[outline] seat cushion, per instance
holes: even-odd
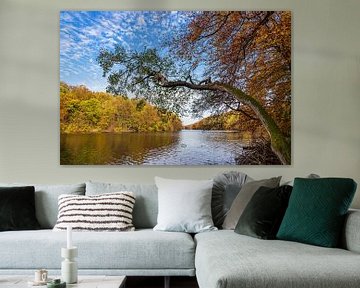
[[[360,254],[341,249],[319,247],[295,242],[276,240],[264,240],[238,234],[228,230],[202,233],[195,236],[195,241],[197,245],[195,264],[197,278],[200,288],[261,288],[265,287],[282,288],[303,288],[307,287],[316,288],[336,288],[340,287],[344,288],[357,287],[360,282]]]
[[[191,236],[185,233],[171,232],[160,232],[148,229],[130,232],[72,232],[74,246],[78,247],[78,256],[77,258],[79,270],[88,269],[119,269],[194,269],[194,261],[195,245]],[[34,270],[45,267],[47,269],[60,269],[62,259],[60,253],[62,247],[66,247],[66,231],[60,232],[49,230],[34,230],[30,231],[1,232],[0,243],[0,269],[32,269]]]

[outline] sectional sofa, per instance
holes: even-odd
[[[0,232],[0,275],[33,273],[35,269],[46,268],[52,276],[60,273],[61,258],[60,251],[66,244],[66,233],[52,230],[57,218],[57,199],[60,194],[92,195],[106,192],[133,191],[136,196],[136,201],[133,213],[133,223],[137,230],[130,232],[73,232],[73,244],[78,247],[78,258],[79,274],[95,274],[141,276],[166,276],[165,286],[169,286],[168,276],[196,276],[200,288],[284,287],[288,288],[317,287],[360,287],[360,211],[355,210],[349,211],[344,226],[342,248],[325,248],[288,241],[272,240],[263,240],[237,234],[230,230],[222,230],[199,233],[195,235],[181,232],[172,232],[152,231],[157,222],[158,202],[156,185],[105,183],[89,182],[85,184],[67,185],[35,185],[35,194],[36,214],[42,229],[26,231],[10,231]],[[0,184],[0,186],[12,186],[15,184]]]

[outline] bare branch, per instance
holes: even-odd
[[[224,16],[224,18],[217,29],[216,29],[212,32],[204,35],[200,37],[199,36],[199,40],[211,37],[212,36],[219,32],[223,28],[232,12],[230,12]],[[214,26],[218,25],[219,22],[216,23],[207,27],[208,28],[212,28],[212,26]]]
[[[162,81],[159,81],[159,85],[165,88],[178,87],[186,87],[194,90],[205,91],[226,91],[221,85],[215,82],[216,83],[205,83],[201,84],[202,81],[198,84],[180,80],[176,81],[169,81],[164,78],[163,76]]]
[[[247,112],[244,110],[240,108],[234,108],[230,105],[228,103],[224,102],[225,106],[229,109],[233,111],[239,112],[241,113],[250,119],[253,120],[259,121],[260,119],[251,115]]]

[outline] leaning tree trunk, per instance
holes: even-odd
[[[283,134],[277,125],[274,120],[267,112],[261,104],[254,98],[248,95],[239,89],[228,85],[222,84],[218,85],[223,87],[224,91],[225,91],[236,97],[238,100],[252,108],[253,112],[257,115],[267,131],[270,137],[271,145],[273,151],[279,158],[282,163],[286,165],[291,163],[291,147],[290,143]]]

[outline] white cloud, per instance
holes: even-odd
[[[73,17],[66,11],[61,11],[60,16],[61,21],[65,21],[69,22],[73,21]]]
[[[102,76],[102,71],[96,60],[101,48],[111,49],[117,44],[121,44],[126,50],[139,49],[144,46],[151,47],[155,47],[160,44],[161,38],[169,31],[173,31],[176,26],[182,21],[186,19],[183,13],[159,11],[102,11],[98,12],[90,11],[65,11],[60,13],[60,76],[71,83],[77,83],[99,82],[96,88],[102,87],[105,89],[106,80]]]
[[[141,16],[139,16],[137,20],[137,24],[140,26],[142,26],[146,25],[146,23],[144,18],[141,14]]]

